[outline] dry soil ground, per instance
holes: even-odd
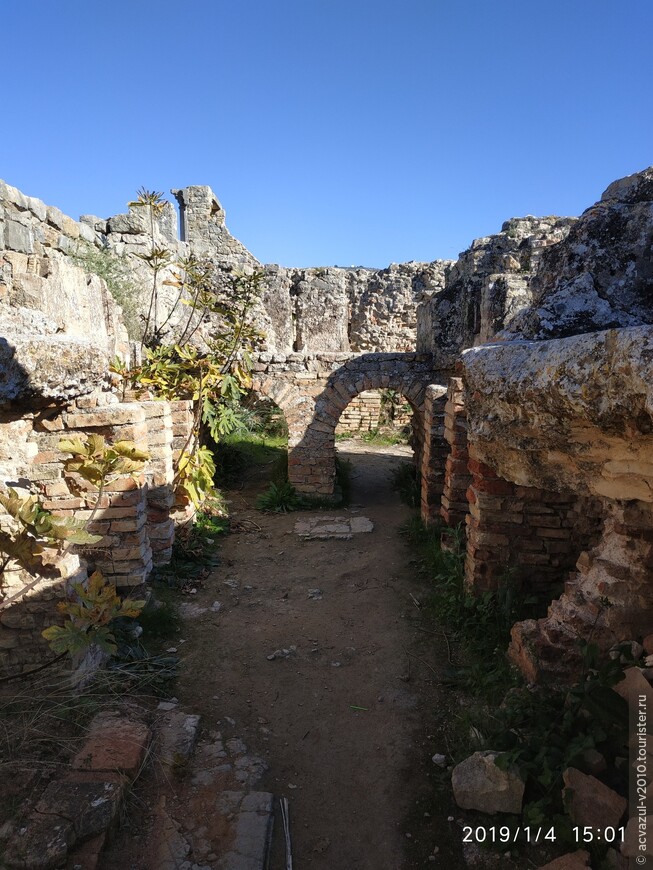
[[[314,870],[397,870],[411,866],[461,866],[459,827],[447,818],[453,814],[445,791],[435,807],[433,780],[438,775],[430,757],[445,750],[437,721],[450,716],[437,684],[447,652],[442,638],[425,632],[417,604],[425,593],[423,582],[416,577],[414,558],[399,531],[411,514],[391,488],[391,470],[410,457],[409,447],[375,448],[345,441],[340,452],[352,462],[352,501],[349,509],[332,513],[368,517],[375,524],[372,533],[355,535],[349,540],[301,540],[294,532],[295,522],[307,514],[262,514],[252,508],[261,483],[252,478],[242,492],[230,493],[233,520],[254,522],[261,530],[231,535],[222,543],[220,567],[192,600],[203,607],[220,600],[221,611],[189,620],[184,628],[183,671],[178,694],[185,709],[201,713],[206,726],[219,727],[224,737],[238,736],[270,765],[261,787],[289,799],[294,866]],[[282,836],[275,836],[272,870],[285,869]],[[293,647],[290,655],[269,660],[271,653]],[[427,858],[437,846],[437,864]]]
[[[448,870],[538,867],[535,855],[502,856],[462,844],[462,812],[451,803],[450,771],[432,763],[434,754],[449,756],[451,734],[461,729],[462,697],[447,685],[449,643],[421,606],[428,596],[428,581],[419,575],[417,558],[400,529],[412,516],[391,487],[391,471],[411,456],[408,447],[372,447],[358,442],[340,442],[341,453],[352,463],[352,498],[349,508],[309,513],[263,514],[254,508],[257,494],[267,485],[266,470],[251,468],[243,488],[229,493],[233,531],[216,542],[220,563],[192,594],[177,593],[184,621],[180,632],[163,646],[177,649],[182,668],[175,687],[180,710],[201,716],[203,735],[193,763],[167,766],[154,752],[125,809],[122,827],[101,860],[102,870],[173,870],[182,866],[216,867],[235,824],[216,796],[230,789],[246,787],[289,799],[294,870],[414,870],[430,866]],[[370,518],[374,530],[344,539],[304,540],[295,531],[296,522],[326,515]],[[277,817],[269,870],[287,870],[282,825]],[[497,823],[479,816],[474,825]],[[260,757],[268,764],[261,781]]]

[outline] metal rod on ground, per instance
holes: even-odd
[[[283,797],[280,802],[286,845],[286,870],[292,870],[293,865],[292,862],[291,846],[289,822],[289,804],[287,798]]]

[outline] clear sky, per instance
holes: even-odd
[[[210,184],[225,208],[229,229],[261,260],[290,266],[351,265],[384,266],[391,262],[455,257],[473,238],[498,231],[503,220],[526,214],[577,214],[593,203],[612,180],[653,165],[653,1],[645,0],[236,0],[6,0],[2,5],[2,68],[0,178],[76,217],[85,212],[105,217],[122,211],[139,186],[165,191],[191,184]]]

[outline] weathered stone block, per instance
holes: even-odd
[[[472,809],[491,814],[502,812],[520,814],[525,785],[515,770],[504,771],[497,767],[495,763],[498,753],[490,751],[477,752],[456,766],[452,773],[452,786],[456,803],[463,809]]]
[[[7,249],[28,254],[34,252],[34,240],[32,231],[27,227],[13,220],[6,220],[4,224],[4,243]]]

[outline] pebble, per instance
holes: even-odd
[[[318,588],[308,590],[307,598],[311,600],[321,600],[323,596],[323,591]]]
[[[333,661],[330,663],[332,667],[337,668],[341,667],[341,662],[337,661]]]
[[[439,767],[444,768],[446,767],[447,761],[446,756],[442,754],[437,754],[437,753],[432,756],[432,762]]]
[[[222,607],[222,603],[218,601],[214,601],[212,605],[211,606],[211,610],[216,613],[219,612]]]
[[[267,660],[271,661],[280,658],[286,658],[295,653],[297,649],[296,645],[292,645],[288,648],[284,648],[276,650],[272,653],[267,656]]]

